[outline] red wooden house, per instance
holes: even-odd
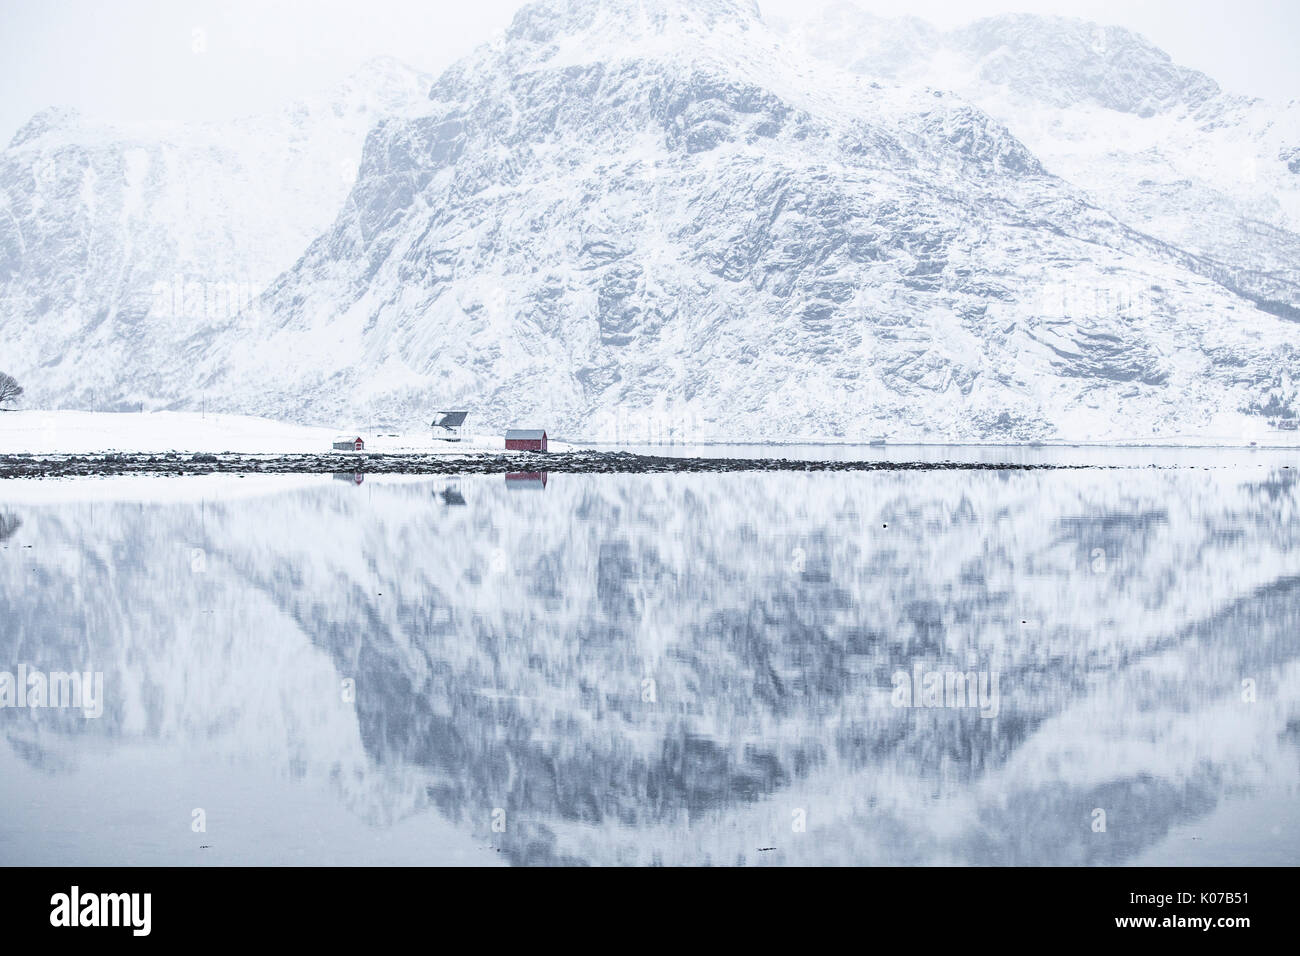
[[[547,452],[547,436],[545,430],[539,429],[511,429],[506,432],[505,439],[505,450],[518,450]]]

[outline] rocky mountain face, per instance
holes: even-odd
[[[1236,98],[1128,32],[1045,18],[1000,18],[947,34],[914,21],[832,21],[776,30],[753,5],[722,0],[550,0],[522,8],[508,31],[441,75],[421,110],[384,119],[369,133],[355,182],[334,219],[250,306],[194,325],[170,359],[150,354],[132,377],[112,363],[103,372],[106,393],[191,404],[203,393],[227,409],[318,421],[423,419],[431,408],[466,406],[488,427],[532,421],[572,438],[989,440],[1215,438],[1246,442],[1295,423],[1296,199],[1294,112]],[[85,396],[41,387],[73,353],[69,338],[43,333],[17,354],[36,395]],[[1253,183],[1222,183],[1226,150],[1246,136],[1257,162]],[[105,328],[83,339],[106,350],[124,337]]]
[[[501,476],[462,479],[450,500],[443,480],[221,479],[215,482],[13,487],[0,514],[12,529],[0,572],[0,660],[44,671],[102,670],[104,716],[86,721],[77,712],[0,710],[0,738],[58,782],[90,759],[182,752],[235,778],[261,764],[287,779],[328,786],[337,801],[378,829],[419,814],[437,814],[518,863],[1123,863],[1241,791],[1295,788],[1297,748],[1300,487],[1292,470],[1099,471],[552,477],[545,490],[519,490]],[[895,707],[895,674],[922,668],[998,673],[998,709]],[[68,822],[108,841],[130,795],[117,794]],[[189,788],[185,796],[217,818],[232,814],[211,792]],[[1088,826],[1095,806],[1111,814],[1104,839]],[[1241,678],[1253,680],[1259,699],[1243,703]],[[807,832],[792,832],[792,811],[806,811]]]
[[[312,238],[328,225],[355,178],[365,135],[381,117],[422,109],[430,79],[393,60],[375,60],[326,94],[292,104],[288,109],[223,125],[154,124],[114,128],[95,124],[68,110],[46,110],[27,122],[0,155],[0,336],[5,344],[3,367],[23,378],[30,406],[113,408],[197,400],[182,342],[206,342],[213,330],[253,306],[268,282],[294,262]]]
[[[1201,260],[1193,265],[1272,313],[1300,320],[1300,162],[1300,98],[1281,106],[1224,92],[1209,76],[1174,64],[1166,53],[1131,31],[1068,18],[1015,15],[992,17],[946,33],[915,20],[878,18],[847,2],[830,7],[821,18],[777,25],[798,50],[878,80],[927,84],[958,93],[1007,125],[1054,173],[1085,189],[1090,199],[1125,222],[1188,251]]]
[[[700,439],[735,437],[939,438],[1146,437],[1215,432],[1241,436],[1295,363],[1290,323],[1265,313],[1194,253],[1134,227],[1049,170],[1009,129],[972,104],[940,89],[870,80],[797,51],[743,4],[593,3],[576,0],[525,7],[506,35],[448,71],[434,84],[428,116],[383,124],[369,139],[359,179],[337,222],[264,296],[263,323],[232,330],[202,371],[211,386],[282,414],[339,413],[353,405],[415,411],[435,401],[474,406],[490,421],[541,420],[568,434],[608,438],[617,418]],[[1201,103],[1211,88],[1171,68],[1160,95]],[[1104,89],[1118,103],[1127,82],[1119,75]]]

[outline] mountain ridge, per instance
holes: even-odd
[[[374,59],[326,93],[298,100],[277,111],[221,123],[100,123],[68,109],[41,110],[0,154],[0,332],[7,346],[7,363],[27,381],[30,401],[104,409],[175,401],[186,373],[176,366],[181,341],[250,306],[274,275],[291,266],[347,193],[372,116],[386,109],[422,109],[429,77],[389,59]]]
[[[1251,304],[1212,289],[1226,278],[1179,248],[1121,224],[1044,168],[1011,132],[975,107],[939,90],[866,82],[794,60],[761,21],[736,18],[663,46],[613,37],[591,3],[538,4],[521,12],[506,37],[449,68],[430,90],[438,114],[382,127],[371,136],[356,188],[335,227],[269,289],[263,306],[276,328],[248,327],[231,357],[202,366],[216,388],[236,368],[235,393],[271,375],[273,355],[310,356],[278,375],[302,382],[285,403],[269,389],[250,394],[249,406],[295,415],[317,406],[334,415],[356,402],[414,413],[434,398],[475,405],[492,425],[520,416],[551,421],[568,434],[605,438],[611,414],[671,420],[679,432],[712,441],[741,436],[930,439],[1105,437],[1134,416],[1121,410],[1127,398],[1152,398],[1139,416],[1155,435],[1169,428],[1204,430],[1210,419],[1187,423],[1186,388],[1213,391],[1198,377],[1242,364],[1243,341],[1177,357],[1177,371],[1134,321],[1169,327],[1169,315],[1123,316],[1133,300],[1168,300],[1198,317],[1196,339],[1216,335],[1205,305],[1226,313]],[[1124,295],[1120,310],[1045,318],[1034,307],[1054,282]],[[1027,287],[1036,291],[1002,330],[1017,333],[1011,349],[985,321]],[[1046,256],[1068,264],[1050,281],[1020,243],[1028,228]],[[1100,391],[1109,393],[1083,434],[1062,421]],[[1281,325],[1272,327],[1270,369],[1294,360]],[[1254,380],[1234,403],[1245,408],[1273,382]],[[1047,391],[1081,378],[1084,393],[1061,401]],[[328,364],[334,371],[312,397],[314,369]],[[650,18],[650,31],[676,29],[676,20]],[[919,398],[929,403],[922,417],[902,411]],[[552,195],[543,191],[552,176],[568,180]],[[810,76],[830,78],[785,97]],[[1160,388],[1178,377],[1181,397]],[[1241,431],[1245,413],[1220,428]]]
[[[367,133],[356,177],[337,215],[242,307],[183,331],[129,393],[168,407],[190,407],[203,394],[229,410],[311,421],[423,419],[430,408],[463,404],[491,428],[534,419],[577,438],[610,439],[625,421],[687,439],[1098,440],[1196,434],[1249,438],[1295,416],[1296,357],[1289,322],[1300,314],[1300,278],[1286,260],[1293,239],[1287,206],[1243,208],[1253,193],[1220,192],[1199,216],[1232,227],[1221,234],[1178,224],[1206,191],[1144,186],[1128,159],[1105,167],[1125,179],[1106,191],[1088,179],[1085,159],[1029,125],[987,110],[986,84],[964,91],[865,75],[764,22],[753,4],[558,0],[523,7],[506,31],[432,80],[420,108],[378,121]],[[1145,42],[1105,30],[1102,42],[1143,51],[1150,68],[1134,75],[1157,90],[1101,91],[1131,112],[1086,105],[1140,125],[1237,101]],[[1032,48],[1052,32],[1035,19],[1019,19],[1016,44],[991,46],[989,20],[965,28],[984,69],[1016,62],[1007,49]],[[86,401],[85,391],[44,385],[53,356],[18,362],[38,399]],[[897,50],[921,58],[939,32],[906,21]],[[1060,43],[1086,58],[1086,29],[1076,24]],[[1182,136],[1206,136],[1199,119],[1183,120]],[[1033,117],[1077,114],[1044,105]]]

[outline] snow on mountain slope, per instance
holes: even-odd
[[[1265,408],[1288,407],[1297,368],[1293,325],[1257,310],[1194,255],[1127,226],[1055,176],[1004,126],[957,97],[916,85],[881,84],[791,50],[746,4],[554,1],[523,8],[505,35],[448,70],[434,85],[429,115],[384,123],[369,139],[356,185],[336,223],[267,292],[256,317],[232,323],[198,373],[204,389],[231,395],[241,410],[304,417],[366,415],[357,408],[420,411],[436,400],[468,404],[489,422],[545,421],[563,434],[607,438],[619,414],[671,420],[690,438],[1127,438],[1216,432],[1252,437]]]
[[[302,121],[187,133],[158,159],[126,137],[70,130],[66,116],[37,116],[4,154],[5,207],[0,210],[0,331],[32,405],[198,407],[313,422],[426,420],[429,409],[464,404],[486,428],[534,421],[579,439],[652,432],[687,439],[1104,440],[1236,435],[1243,443],[1296,422],[1295,269],[1294,159],[1260,161],[1259,183],[1240,189],[1217,183],[1228,147],[1250,130],[1261,155],[1292,157],[1291,114],[1232,97],[1131,34],[1063,21],[1001,17],[948,35],[908,20],[874,43],[773,31],[752,4],[719,0],[550,0],[523,8],[507,32],[446,71],[420,106],[404,106],[418,80],[392,66],[378,86],[395,92],[373,109],[341,109],[351,136],[377,118],[349,194],[334,149],[303,132],[285,161],[284,138],[340,110],[305,108]]]
[[[880,18],[846,2],[829,7],[822,17],[779,25],[800,51],[879,80],[925,84],[959,93],[1005,124],[1056,174],[1085,189],[1090,199],[1129,224],[1204,258],[1199,270],[1212,275],[1278,314],[1300,320],[1300,98],[1282,106],[1225,92],[1207,75],[1176,65],[1166,53],[1131,31],[1069,18],[1021,14],[990,17],[946,33],[917,20]]]
[[[24,381],[28,405],[118,408],[195,397],[183,344],[188,338],[200,351],[213,329],[253,303],[274,275],[291,266],[312,238],[328,225],[354,180],[364,137],[379,118],[423,110],[430,78],[390,59],[373,60],[327,94],[300,101],[282,111],[219,125],[145,124],[115,128],[93,124],[66,110],[44,110],[23,127],[0,156],[0,338],[5,344],[3,368]]]

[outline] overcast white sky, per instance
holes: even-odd
[[[0,0],[0,144],[6,143],[33,112],[50,105],[73,106],[92,117],[107,119],[214,119],[260,111],[331,84],[371,56],[388,54],[435,73],[505,26],[521,0],[99,0]],[[1206,71],[1228,89],[1284,102],[1300,97],[1300,2],[1294,0],[856,0],[861,6],[884,15],[911,13],[948,27],[984,15],[1013,11],[1060,13],[1136,29],[1182,63]],[[759,0],[764,11],[792,19],[824,6],[823,0]]]

